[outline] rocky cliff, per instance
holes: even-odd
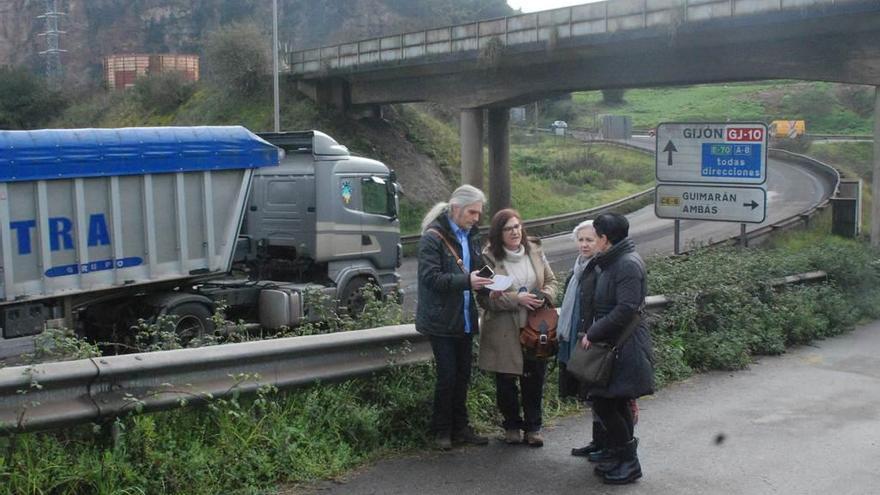
[[[59,29],[66,32],[60,37],[60,48],[67,50],[61,57],[67,77],[75,81],[100,77],[101,57],[116,53],[168,52],[173,53],[200,53],[207,33],[221,25],[238,21],[254,21],[265,29],[268,41],[271,32],[272,2],[268,0],[0,0],[0,65],[23,65],[38,70],[44,65],[38,52],[46,49],[46,38],[39,35],[46,30],[45,20],[40,18],[54,1],[64,14],[59,23]],[[279,38],[302,48],[478,19],[502,16],[510,12],[505,0],[279,0]]]

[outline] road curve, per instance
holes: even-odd
[[[749,224],[746,230],[750,231],[774,223],[802,212],[820,203],[832,193],[832,186],[828,180],[811,169],[771,158],[768,162],[768,187],[767,218],[763,224]],[[628,215],[631,224],[630,235],[636,244],[639,252],[645,257],[672,254],[674,250],[673,241],[674,221],[656,218],[652,204]],[[682,220],[681,225],[681,249],[739,235],[741,225],[737,223]],[[545,253],[555,272],[568,272],[573,264],[575,256],[575,246],[567,232],[559,235],[545,238],[543,244]],[[412,315],[417,302],[417,260],[413,257],[405,258],[400,270],[402,287],[404,291],[405,311]],[[628,142],[653,150],[653,142],[647,138],[635,138]]]

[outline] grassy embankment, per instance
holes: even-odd
[[[648,129],[662,122],[743,121],[805,120],[807,133],[866,134],[872,132],[871,112],[873,108],[872,93],[868,87],[819,82],[770,81],[754,83],[737,83],[654,89],[632,89],[625,92],[623,105],[603,105],[601,91],[575,93],[570,102],[558,102],[553,110],[572,114],[575,125],[594,128],[598,114],[631,115],[634,128]]]

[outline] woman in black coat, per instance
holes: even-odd
[[[595,259],[599,272],[592,300],[593,320],[580,344],[586,348],[593,342],[615,343],[636,317],[640,320],[628,338],[618,346],[618,354],[608,386],[604,388],[591,388],[589,392],[595,411],[605,428],[608,451],[612,461],[597,465],[596,473],[602,476],[606,484],[629,484],[642,476],[636,451],[638,442],[633,436],[633,417],[630,400],[652,393],[654,388],[652,345],[647,323],[641,316],[647,289],[645,263],[635,251],[634,243],[628,238],[629,223],[623,215],[610,213],[601,215],[593,223],[597,238],[598,254]]]

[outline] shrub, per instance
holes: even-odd
[[[616,105],[620,105],[624,103],[624,99],[625,89],[601,89],[603,103],[610,106]]]
[[[209,82],[220,91],[228,96],[248,97],[257,94],[262,88],[270,71],[271,58],[263,34],[254,23],[236,23],[215,30],[209,36],[205,46],[206,58],[205,64]]]
[[[132,90],[134,98],[144,111],[164,114],[172,112],[188,100],[195,93],[195,84],[186,80],[182,73],[174,72],[166,72],[143,77],[137,80]]]
[[[23,68],[0,66],[0,129],[8,129],[13,130],[38,128],[42,126],[63,110],[66,102],[60,93],[50,90],[45,81]]]

